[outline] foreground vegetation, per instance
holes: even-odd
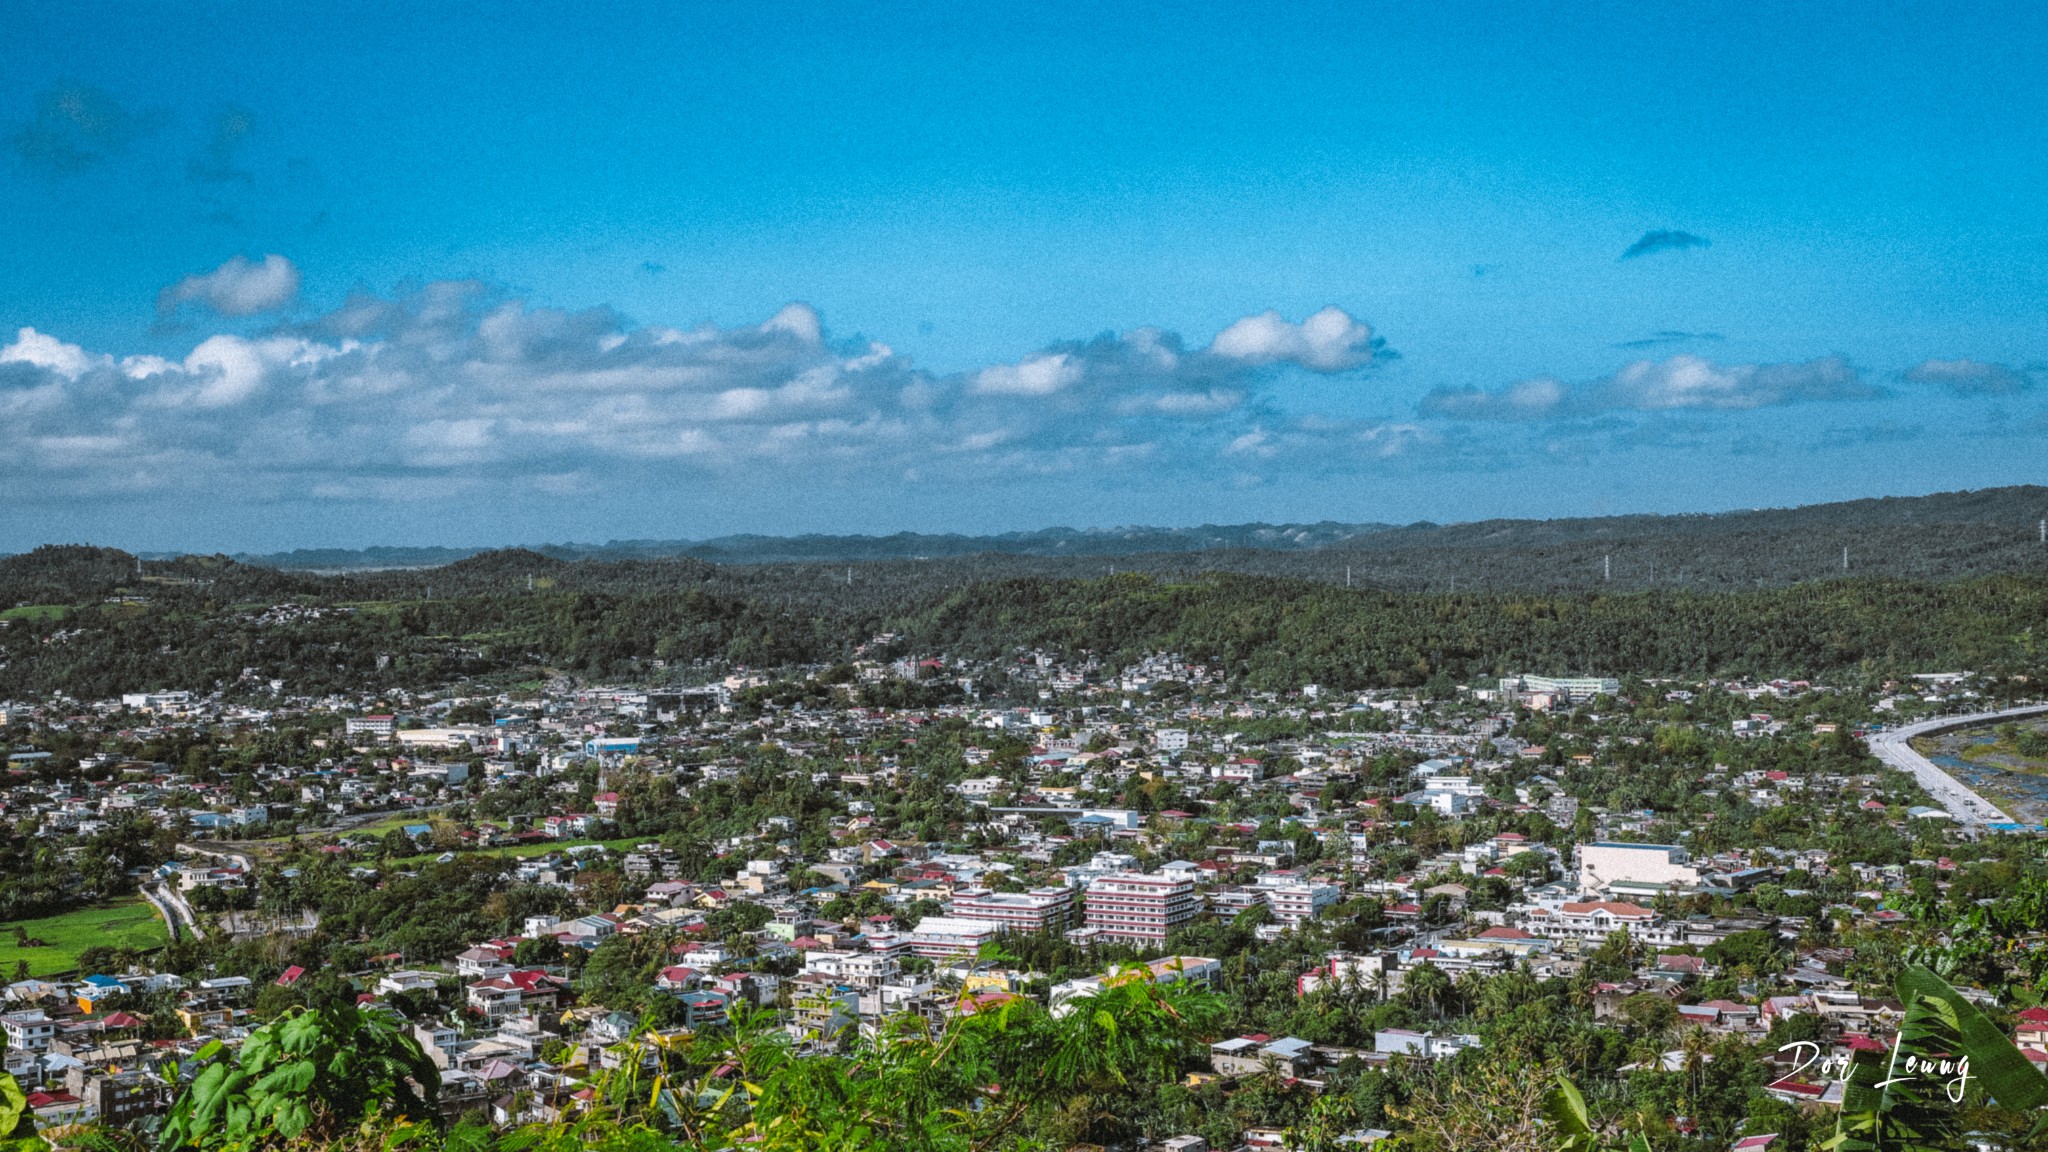
[[[234,1052],[215,1042],[196,1052],[177,1101],[157,1135],[160,1152],[237,1152],[276,1147],[481,1152],[569,1152],[573,1149],[796,1152],[967,1152],[1065,1149],[1115,1126],[1121,1110],[1141,1103],[1147,1085],[1173,1081],[1191,1062],[1223,1013],[1219,996],[1191,984],[1157,985],[1133,972],[1053,1015],[1031,1000],[969,1001],[937,1029],[913,1014],[893,1017],[873,1028],[794,1036],[762,1015],[741,1015],[730,1029],[704,1034],[643,1032],[616,1046],[617,1070],[595,1076],[580,1091],[548,1091],[551,1117],[496,1130],[474,1115],[447,1122],[438,1107],[439,1071],[397,1022],[350,1005],[291,1010],[259,1028]],[[2048,1129],[2048,1082],[1964,996],[1924,966],[1898,977],[1904,1017],[1895,1052],[1857,1052],[1848,1071],[1848,1093],[1823,1147],[1834,1152],[1951,1152],[1990,1140],[2004,1147],[2034,1147]],[[1425,1081],[1402,1111],[1408,1129],[1379,1146],[1392,1152],[1651,1152],[1661,1124],[1592,1104],[1553,1057],[1520,1063],[1497,1054],[1465,1061]],[[1353,1143],[1361,1109],[1353,1095],[1318,1096],[1284,1135],[1294,1152],[1334,1152]],[[19,1147],[128,1147],[119,1133],[74,1125],[35,1136],[21,1088],[8,1076],[0,1084],[0,1126]]]

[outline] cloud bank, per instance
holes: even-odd
[[[628,323],[612,311],[538,308],[467,282],[441,282],[398,297],[359,295],[327,315],[257,335],[211,334],[178,359],[100,354],[28,327],[0,349],[0,476],[39,501],[215,491],[225,499],[434,500],[466,492],[571,494],[708,477],[791,485],[806,478],[979,481],[1132,466],[1164,471],[1211,466],[1224,456],[1348,450],[1369,457],[1400,451],[1414,435],[1350,422],[1306,423],[1276,414],[1271,394],[1290,371],[1338,377],[1370,367],[1375,339],[1367,325],[1332,307],[1295,324],[1271,312],[1238,320],[1203,348],[1152,327],[1054,345],[1017,360],[957,374],[931,374],[879,342],[833,339],[812,307],[793,303],[759,324],[688,329]],[[193,303],[232,317],[280,307],[295,295],[298,275],[287,260],[234,261],[166,289],[167,308]]]
[[[2031,387],[2035,373],[2033,369],[2015,369],[2002,364],[1965,359],[1944,360],[1930,359],[1906,371],[1903,376],[1909,382],[1939,384],[1960,395],[1973,396],[1993,396],[2017,394]]]
[[[1873,399],[1879,392],[1863,382],[1856,370],[1841,358],[1823,358],[1802,363],[1723,366],[1697,356],[1677,355],[1665,360],[1635,360],[1609,377],[1574,385],[1551,378],[1533,378],[1498,389],[1439,389],[1422,398],[1421,408],[1424,414],[1459,420],[1541,420],[1588,416],[1605,412],[1736,411],[1807,402]]]

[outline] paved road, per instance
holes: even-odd
[[[205,932],[199,925],[195,914],[183,897],[169,882],[159,884],[149,901],[166,914],[172,924],[172,933],[174,938],[182,934],[196,941],[205,940]]]
[[[180,938],[181,931],[181,923],[169,905],[151,888],[144,886],[139,889],[141,895],[155,910],[165,923],[169,937],[173,942]]]
[[[1869,747],[1876,756],[1897,769],[1914,774],[1923,789],[1962,826],[1980,826],[1991,823],[2013,823],[2011,817],[1911,748],[1909,741],[1916,737],[1953,729],[1991,724],[2005,720],[2048,712],[2048,705],[2032,705],[2002,711],[1937,718],[1875,733],[1869,738]]]

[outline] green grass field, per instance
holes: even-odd
[[[60,619],[72,609],[67,605],[23,605],[0,611],[0,620],[11,620],[18,619],[38,621]]]
[[[49,918],[0,923],[0,979],[13,980],[20,962],[27,961],[31,976],[42,977],[75,971],[79,952],[95,945],[149,949],[164,946],[169,936],[161,919],[146,901],[136,899],[80,910]],[[45,947],[23,949],[16,946],[14,930],[18,925],[30,939],[43,939]]]

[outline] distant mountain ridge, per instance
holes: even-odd
[[[1735,536],[1797,540],[1821,534],[1853,550],[1858,531],[1874,531],[1884,538],[1917,528],[1983,528],[2020,545],[2048,512],[2048,486],[2024,485],[1910,497],[1885,497],[1791,507],[1710,513],[1646,514],[1550,519],[1501,519],[1445,524],[1424,521],[1402,526],[1383,523],[1211,524],[1181,528],[1144,526],[1080,529],[1060,527],[986,535],[902,533],[890,535],[731,535],[702,540],[615,540],[600,544],[541,544],[524,546],[527,551],[568,562],[689,558],[731,565],[901,561],[989,555],[1046,558],[1170,557],[1198,553],[1408,553],[1422,551],[1510,551],[1596,545],[1602,542],[1704,541]],[[283,571],[350,572],[438,567],[500,549],[384,546],[359,549],[311,549],[233,556],[240,563]]]
[[[521,546],[530,551],[564,561],[691,558],[731,564],[790,563],[919,559],[993,553],[1026,556],[1108,556],[1248,549],[1267,551],[1310,551],[1332,547],[1394,527],[1386,524],[1351,524],[1326,521],[1313,524],[1239,524],[1172,528],[1141,526],[1080,529],[1061,527],[986,535],[901,533],[884,536],[809,534],[790,536],[739,534],[700,540],[615,540],[600,544],[541,544]],[[495,550],[490,548],[380,546],[361,549],[303,549],[271,554],[235,554],[240,563],[291,571],[363,571],[437,567]]]

